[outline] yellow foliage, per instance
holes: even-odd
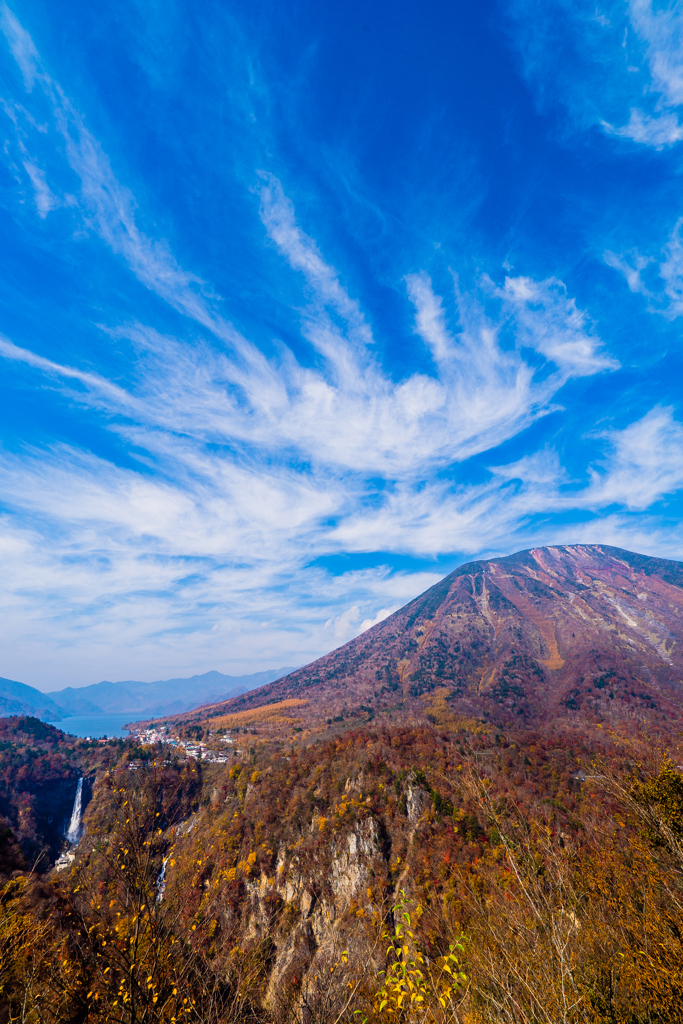
[[[290,724],[296,720],[283,715],[283,711],[300,707],[306,704],[305,700],[294,698],[243,711],[211,718],[210,723],[212,729],[226,728],[224,729],[236,728],[252,724]]]
[[[406,896],[402,889],[399,901],[393,909],[396,922],[392,931],[384,931],[382,939],[390,943],[387,950],[388,966],[379,976],[383,979],[372,1001],[371,1020],[391,1024],[409,1024],[414,1021],[433,1024],[453,1018],[453,1013],[460,1000],[460,991],[467,979],[460,966],[456,953],[464,950],[460,943],[450,944],[448,953],[431,962],[417,947]],[[419,918],[422,911],[418,905],[413,914]]]
[[[397,669],[402,686],[404,700],[406,698],[408,690],[410,662],[408,659],[404,658],[397,662]]]
[[[30,880],[24,876],[5,884],[0,891],[0,997],[29,971],[34,947],[41,948],[49,930],[49,924],[45,922],[37,922],[30,914]]]
[[[452,732],[462,730],[476,734],[481,734],[487,732],[487,727],[478,720],[466,716],[453,714],[447,702],[452,692],[448,687],[438,687],[426,699],[429,717],[440,727]]]

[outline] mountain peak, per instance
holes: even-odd
[[[663,730],[682,719],[683,695],[683,564],[605,545],[581,544],[533,548],[504,557],[467,562],[414,600],[349,643],[288,676],[235,699],[211,712],[238,711],[294,697],[308,701],[297,713],[309,730],[334,728],[384,715],[387,721],[424,715],[445,728],[466,721],[502,728],[536,727],[553,723],[612,727],[627,732],[635,719]]]

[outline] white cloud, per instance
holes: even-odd
[[[683,314],[683,240],[681,236],[683,218],[679,218],[671,232],[658,262],[654,257],[645,257],[638,253],[618,254],[608,251],[602,255],[607,264],[623,274],[631,292],[642,294],[648,301],[648,310],[672,320]],[[643,273],[648,273],[647,285],[643,277]]]
[[[230,345],[246,360],[260,362],[260,357],[254,346],[248,344],[219,311],[214,297],[199,277],[182,269],[178,264],[165,240],[152,240],[138,225],[135,214],[136,204],[130,191],[117,180],[108,158],[59,84],[48,73],[30,36],[5,4],[0,9],[0,27],[22,72],[27,92],[39,88],[48,106],[52,120],[52,131],[58,135],[70,168],[80,182],[78,201],[88,227],[94,229],[115,254],[122,257],[139,280],[172,306]],[[44,135],[48,128],[39,124],[18,104],[6,105],[6,111],[14,122],[23,165],[35,191],[37,204],[42,216],[57,205],[75,205],[72,194],[55,195],[29,153],[29,136],[31,131]]]
[[[360,611],[357,605],[354,605],[339,614],[328,619],[325,624],[325,629],[330,631],[331,640],[334,647],[338,646],[346,642],[359,632],[358,625],[360,618]]]
[[[676,222],[664,251],[666,257],[659,265],[659,272],[664,284],[664,291],[666,298],[664,305],[664,313],[671,318],[679,316],[683,313],[683,241],[681,237],[681,228],[683,224],[683,217]]]
[[[59,200],[52,192],[48,186],[45,179],[45,173],[39,168],[29,161],[25,161],[23,165],[31,181],[34,190],[35,202],[40,217],[44,219],[50,211],[61,205]]]
[[[646,509],[661,498],[678,490],[683,486],[683,426],[673,419],[673,410],[669,408],[655,407],[641,419],[622,430],[612,430],[605,435],[611,450],[606,472],[593,471],[591,484],[584,493],[581,500],[585,506],[603,508],[612,504],[618,504],[630,509]]]
[[[133,195],[116,179],[108,159],[57,82],[46,71],[32,42],[11,13],[0,22],[15,55],[30,54],[33,88],[40,87],[50,106],[56,131],[81,185],[80,201],[85,221],[114,252],[123,257],[140,281],[230,347],[231,357],[208,346],[198,351],[141,326],[130,331],[135,341],[147,348],[148,371],[136,398],[149,404],[148,428],[177,426],[179,413],[191,432],[274,448],[292,448],[319,465],[400,477],[432,465],[446,465],[502,443],[551,409],[553,396],[569,376],[615,368],[617,363],[598,353],[599,341],[584,328],[585,318],[557,280],[536,284],[527,278],[509,283],[500,294],[517,319],[520,345],[529,344],[557,363],[560,373],[539,378],[518,352],[504,350],[497,339],[500,325],[484,317],[476,296],[460,296],[461,330],[453,342],[426,274],[407,277],[409,294],[416,307],[417,329],[434,341],[438,320],[444,352],[436,375],[415,373],[395,383],[373,355],[372,332],[358,301],[351,297],[312,239],[297,224],[293,207],[276,177],[262,172],[261,216],[271,238],[292,268],[303,274],[312,303],[302,316],[301,334],[325,358],[322,368],[303,367],[290,354],[279,364],[267,361],[254,345],[236,332],[218,310],[222,302],[200,278],[180,266],[165,242],[153,240],[138,228]]]
[[[536,87],[538,100],[545,105],[552,96],[570,111],[575,124],[582,130],[598,125],[607,134],[659,150],[678,144],[683,138],[680,107],[683,103],[683,9],[679,0],[664,5],[651,0],[603,0],[598,7],[588,3],[566,3],[560,0],[539,6],[528,0],[507,0],[517,22],[518,41],[521,46],[526,72]]]
[[[358,605],[353,605],[337,615],[333,616],[325,622],[325,630],[329,632],[331,643],[335,646],[340,646],[382,621],[398,609],[400,605],[387,608],[381,608],[373,617],[362,619],[361,612]]]
[[[518,343],[533,348],[558,367],[563,379],[586,376],[618,368],[618,362],[603,352],[603,346],[584,312],[577,308],[575,300],[568,296],[564,283],[553,278],[540,282],[524,277],[506,278],[504,286],[499,292],[518,324]]]
[[[373,618],[364,619],[361,623],[359,630],[359,633],[363,633],[388,617],[396,611],[397,611],[400,606],[396,605],[397,606],[386,608],[381,608]]]
[[[631,23],[637,34],[647,45],[646,55],[651,75],[651,89],[661,97],[660,102],[671,108],[683,104],[683,21],[681,5],[675,2],[665,6],[655,5],[652,0],[629,0],[628,9]]]
[[[559,484],[567,482],[566,474],[560,462],[557,452],[547,449],[524,457],[516,462],[505,465],[490,467],[492,472],[498,477],[507,480],[519,480],[527,484],[549,486],[551,490],[555,490]]]
[[[642,273],[648,266],[651,260],[636,253],[619,255],[607,249],[603,254],[603,258],[606,264],[622,273],[631,292],[649,295],[649,291],[642,279]]]
[[[672,113],[668,113],[657,115],[648,115],[639,110],[632,110],[628,123],[620,128],[616,128],[603,121],[603,126],[608,133],[617,135],[624,138],[628,138],[638,143],[659,149],[673,145],[683,139],[683,126],[679,122],[678,116]]]
[[[641,84],[640,67],[627,64],[622,88],[627,94],[631,93],[633,101],[627,123],[618,128],[604,120],[600,123],[607,132],[659,150],[676,144],[683,139],[683,126],[677,111],[683,103],[683,19],[680,3],[658,6],[651,0],[630,0],[626,6],[628,27],[620,48],[638,55],[638,64],[646,67],[649,76],[643,89]],[[630,76],[636,79],[633,87],[629,81]]]
[[[683,103],[683,21],[680,3],[674,3],[662,7],[654,5],[653,0],[632,0],[627,4],[628,28],[621,46],[638,53],[638,63],[648,68],[649,78],[638,100],[649,109],[634,104],[631,108],[628,122],[619,128],[603,120],[602,126],[607,132],[656,149],[674,145],[683,139],[683,126],[676,111]],[[628,93],[633,89],[635,99],[637,86],[631,87],[627,77],[636,72],[635,82],[640,84],[639,68],[628,64],[622,88]]]
[[[112,404],[120,409],[126,409],[135,405],[134,401],[126,391],[98,375],[59,364],[18,346],[7,339],[0,336],[0,356],[12,361],[23,362],[52,376],[70,378],[78,381],[82,384],[95,396],[100,395],[104,398],[109,399]]]
[[[455,357],[453,340],[447,329],[442,299],[434,294],[431,281],[428,275],[424,272],[406,276],[408,294],[416,309],[415,331],[425,342],[431,351],[435,363],[442,367]]]
[[[6,37],[11,51],[21,70],[26,88],[30,91],[33,87],[40,64],[40,58],[30,34],[25,30],[5,3],[0,6],[0,28]]]
[[[312,291],[319,299],[325,308],[331,308],[341,317],[348,327],[351,338],[361,346],[373,343],[372,333],[357,302],[351,299],[341,284],[337,272],[325,262],[315,242],[307,236],[296,223],[294,207],[284,193],[280,182],[274,175],[262,171],[260,175],[264,184],[260,190],[262,219],[270,236],[293,268],[302,272]],[[325,346],[325,355],[330,351]],[[312,341],[317,336],[313,332]]]

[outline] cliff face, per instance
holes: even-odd
[[[477,863],[500,864],[499,833],[487,824],[472,775],[485,766],[491,794],[528,814],[550,810],[554,830],[570,843],[586,799],[576,778],[578,765],[598,752],[612,757],[614,749],[585,746],[583,738],[559,733],[549,739],[535,733],[513,742],[472,734],[445,742],[441,732],[427,727],[352,730],[329,741],[277,750],[264,744],[229,769],[198,763],[195,771],[205,773],[202,803],[189,818],[157,835],[156,872],[166,860],[164,904],[170,913],[180,905],[201,910],[225,949],[266,950],[259,997],[276,1022],[326,1018],[300,1014],[300,1005],[330,996],[318,979],[331,979],[347,950],[355,971],[377,958],[373,972],[383,969],[384,944],[378,945],[375,927],[404,890],[433,916],[425,918],[425,933],[438,923],[442,907],[447,915],[456,914],[455,872]],[[109,810],[125,786],[145,784],[143,771],[111,782]],[[79,855],[87,855],[88,834]]]
[[[82,808],[86,808],[91,798],[95,778],[103,763],[118,756],[119,747],[116,743],[109,745],[92,744],[69,736],[33,717],[0,718],[0,879],[21,863],[32,865],[42,872],[52,865],[63,846],[71,817],[79,778],[83,777]]]
[[[439,724],[452,726],[459,717],[480,718],[500,728],[536,726],[557,718],[628,723],[635,719],[664,724],[683,717],[683,564],[639,555],[612,547],[585,545],[534,549],[501,559],[468,563],[378,625],[341,648],[281,680],[230,702],[224,709],[236,711],[291,697],[308,698],[300,714],[310,727],[361,710],[366,714],[426,714]]]
[[[39,870],[44,871],[52,864],[63,846],[73,807],[78,778],[71,770],[61,771],[52,769],[49,777],[39,777],[26,771],[19,771],[14,780],[4,777],[0,782],[0,820],[3,829],[7,830],[6,840],[16,840],[28,864],[36,863]],[[84,804],[90,796],[91,787],[90,783],[84,789]]]

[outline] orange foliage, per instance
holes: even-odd
[[[263,706],[210,719],[210,724],[213,729],[223,728],[227,729],[236,728],[252,724],[290,724],[296,720],[282,714],[283,711],[304,706],[308,701],[293,698]]]

